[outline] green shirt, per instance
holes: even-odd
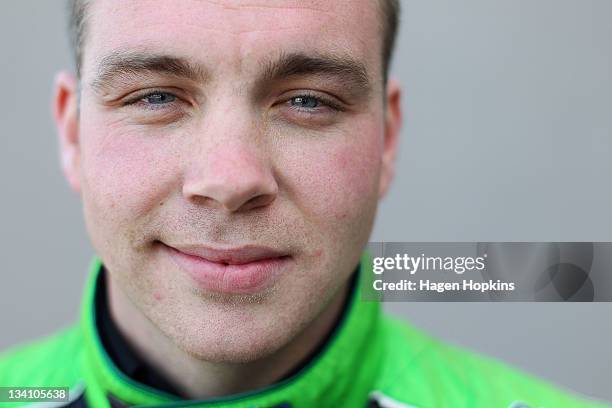
[[[451,408],[557,408],[570,407],[603,408],[612,406],[583,399],[560,390],[547,383],[488,358],[443,343],[399,320],[382,314],[379,303],[362,301],[361,294],[366,271],[360,270],[358,280],[343,316],[324,348],[305,366],[294,375],[278,383],[249,393],[205,400],[183,400],[132,380],[117,368],[104,349],[98,334],[94,307],[98,277],[102,268],[101,260],[94,258],[84,296],[80,322],[52,336],[12,350],[0,355],[0,386],[70,386],[72,401],[78,398],[89,407],[111,408],[111,401],[119,402],[120,406],[156,407],[293,408],[382,407]],[[27,406],[32,403],[0,403],[0,406]],[[74,406],[75,402],[56,405],[44,406]]]

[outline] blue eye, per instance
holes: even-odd
[[[176,96],[168,93],[162,92],[156,92],[145,96],[140,99],[148,104],[155,105],[159,105],[166,104],[174,102],[177,98]]]
[[[309,96],[299,96],[291,98],[290,102],[292,106],[300,108],[313,109],[317,108],[321,106],[321,100],[315,97]]]

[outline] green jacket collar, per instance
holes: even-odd
[[[311,407],[365,406],[368,394],[372,391],[382,351],[379,338],[380,307],[378,303],[361,301],[361,294],[365,272],[360,270],[356,287],[352,294],[343,318],[325,347],[307,366],[290,378],[262,389],[247,393],[221,398],[202,400],[182,400],[137,382],[124,375],[114,364],[103,348],[96,327],[95,306],[96,287],[103,264],[97,256],[92,262],[82,308],[82,325],[86,349],[82,363],[86,386],[86,398],[89,406],[104,408],[111,407],[109,399],[116,399],[127,406],[158,407],[273,408],[279,406],[286,406],[294,408]],[[361,266],[371,264],[364,259]]]

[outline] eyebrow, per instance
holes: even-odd
[[[367,70],[364,64],[353,57],[333,54],[317,54],[313,55],[299,52],[297,53],[284,53],[278,58],[265,64],[262,78],[264,82],[269,82],[298,77],[314,75],[331,77],[345,87],[352,91],[360,93],[367,93],[371,88],[370,82]]]
[[[263,64],[263,71],[258,82],[262,85],[275,81],[299,77],[314,76],[327,76],[339,82],[343,87],[356,94],[366,94],[370,91],[371,86],[367,70],[364,64],[351,56],[331,54],[309,54],[301,52],[281,53],[278,57]],[[102,58],[97,67],[95,76],[91,83],[92,88],[97,91],[103,90],[116,82],[128,81],[133,78],[145,74],[155,74],[187,79],[196,82],[205,82],[209,75],[206,67],[191,62],[185,58],[169,55],[130,51],[115,51]]]
[[[90,82],[93,89],[99,91],[118,81],[128,80],[134,77],[144,74],[155,74],[187,79],[197,82],[204,82],[208,76],[206,71],[202,66],[194,64],[183,58],[169,55],[157,55],[149,53],[137,52],[125,52],[117,51],[107,55],[101,59],[96,70],[95,78]]]

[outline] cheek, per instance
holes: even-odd
[[[361,217],[364,211],[376,205],[381,161],[381,129],[375,124],[360,124],[358,134],[351,132],[337,135],[333,134],[325,135],[322,141],[315,140],[298,146],[294,151],[295,157],[289,159],[291,163],[285,165],[287,182],[294,195],[294,200],[304,213],[325,222],[333,222]]]
[[[109,221],[130,222],[147,214],[154,208],[162,203],[172,187],[172,182],[176,177],[176,163],[180,163],[178,155],[164,139],[150,134],[156,141],[149,140],[149,135],[132,132],[118,124],[99,124],[92,120],[90,127],[81,130],[84,136],[81,148],[83,193],[86,204]]]
[[[283,182],[291,203],[304,222],[303,239],[307,276],[303,278],[306,282],[317,281],[317,285],[327,288],[330,296],[353,270],[370,235],[378,201],[378,191],[382,146],[382,130],[373,123],[351,127],[360,133],[344,132],[340,134],[326,134],[321,140],[303,139],[292,142],[295,146],[284,150],[292,155],[282,156],[287,160],[279,171],[284,177]]]

